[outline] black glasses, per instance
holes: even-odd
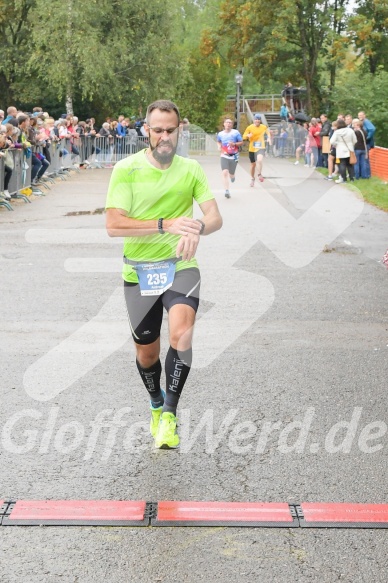
[[[165,132],[170,135],[175,133],[179,128],[179,126],[176,127],[169,128],[165,128],[167,129],[157,127],[153,128],[154,127],[149,127],[149,129],[153,131],[156,134],[160,135],[164,133]]]

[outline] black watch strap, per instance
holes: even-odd
[[[159,218],[158,221],[158,230],[160,234],[164,234],[166,232],[163,229],[163,220],[164,220],[163,218]]]
[[[205,225],[203,221],[199,219],[196,219],[201,225],[200,233],[198,234],[202,235],[205,229]]]

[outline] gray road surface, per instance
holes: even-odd
[[[298,502],[309,501],[387,503],[388,272],[379,262],[388,244],[388,215],[365,204],[353,193],[325,181],[321,175],[283,160],[265,159],[265,184],[249,188],[248,161],[242,158],[230,200],[224,199],[218,157],[200,158],[225,219],[222,231],[202,240],[199,251],[203,282],[202,301],[196,333],[194,366],[182,396],[180,411],[182,447],[180,451],[155,451],[147,434],[148,404],[136,371],[120,286],[121,242],[106,238],[102,213],[110,170],[88,170],[73,176],[30,205],[18,203],[12,213],[0,208],[1,274],[1,475],[0,498],[22,499],[201,500]],[[0,527],[2,583],[177,582],[185,581],[366,583],[387,581],[387,530],[196,528]],[[163,357],[167,351],[166,325],[164,321]]]

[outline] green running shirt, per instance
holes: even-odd
[[[153,166],[147,158],[145,149],[122,160],[116,164],[112,173],[108,190],[106,204],[106,209],[116,208],[125,210],[130,218],[142,220],[172,219],[182,216],[193,217],[193,198],[199,204],[215,198],[210,190],[207,179],[203,170],[197,161],[175,155],[171,166],[165,170],[161,170]],[[181,235],[166,234],[156,234],[139,237],[124,237],[124,256],[133,261],[159,261],[176,257],[176,248]],[[128,282],[138,282],[137,274],[131,265],[123,264],[122,278]],[[176,265],[176,271],[192,267],[199,267],[194,257],[191,261],[179,261]]]

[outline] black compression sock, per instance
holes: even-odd
[[[175,416],[178,403],[180,397],[185,383],[189,374],[192,360],[192,349],[183,352],[179,350],[179,352],[170,346],[169,350],[166,357],[165,367],[166,377],[166,394],[162,412],[172,412]]]
[[[140,364],[136,358],[136,364],[141,377],[146,388],[150,396],[152,407],[157,408],[163,405],[164,400],[162,392],[160,388],[160,381],[162,368],[161,363],[159,359],[155,364],[148,368],[143,368]]]

